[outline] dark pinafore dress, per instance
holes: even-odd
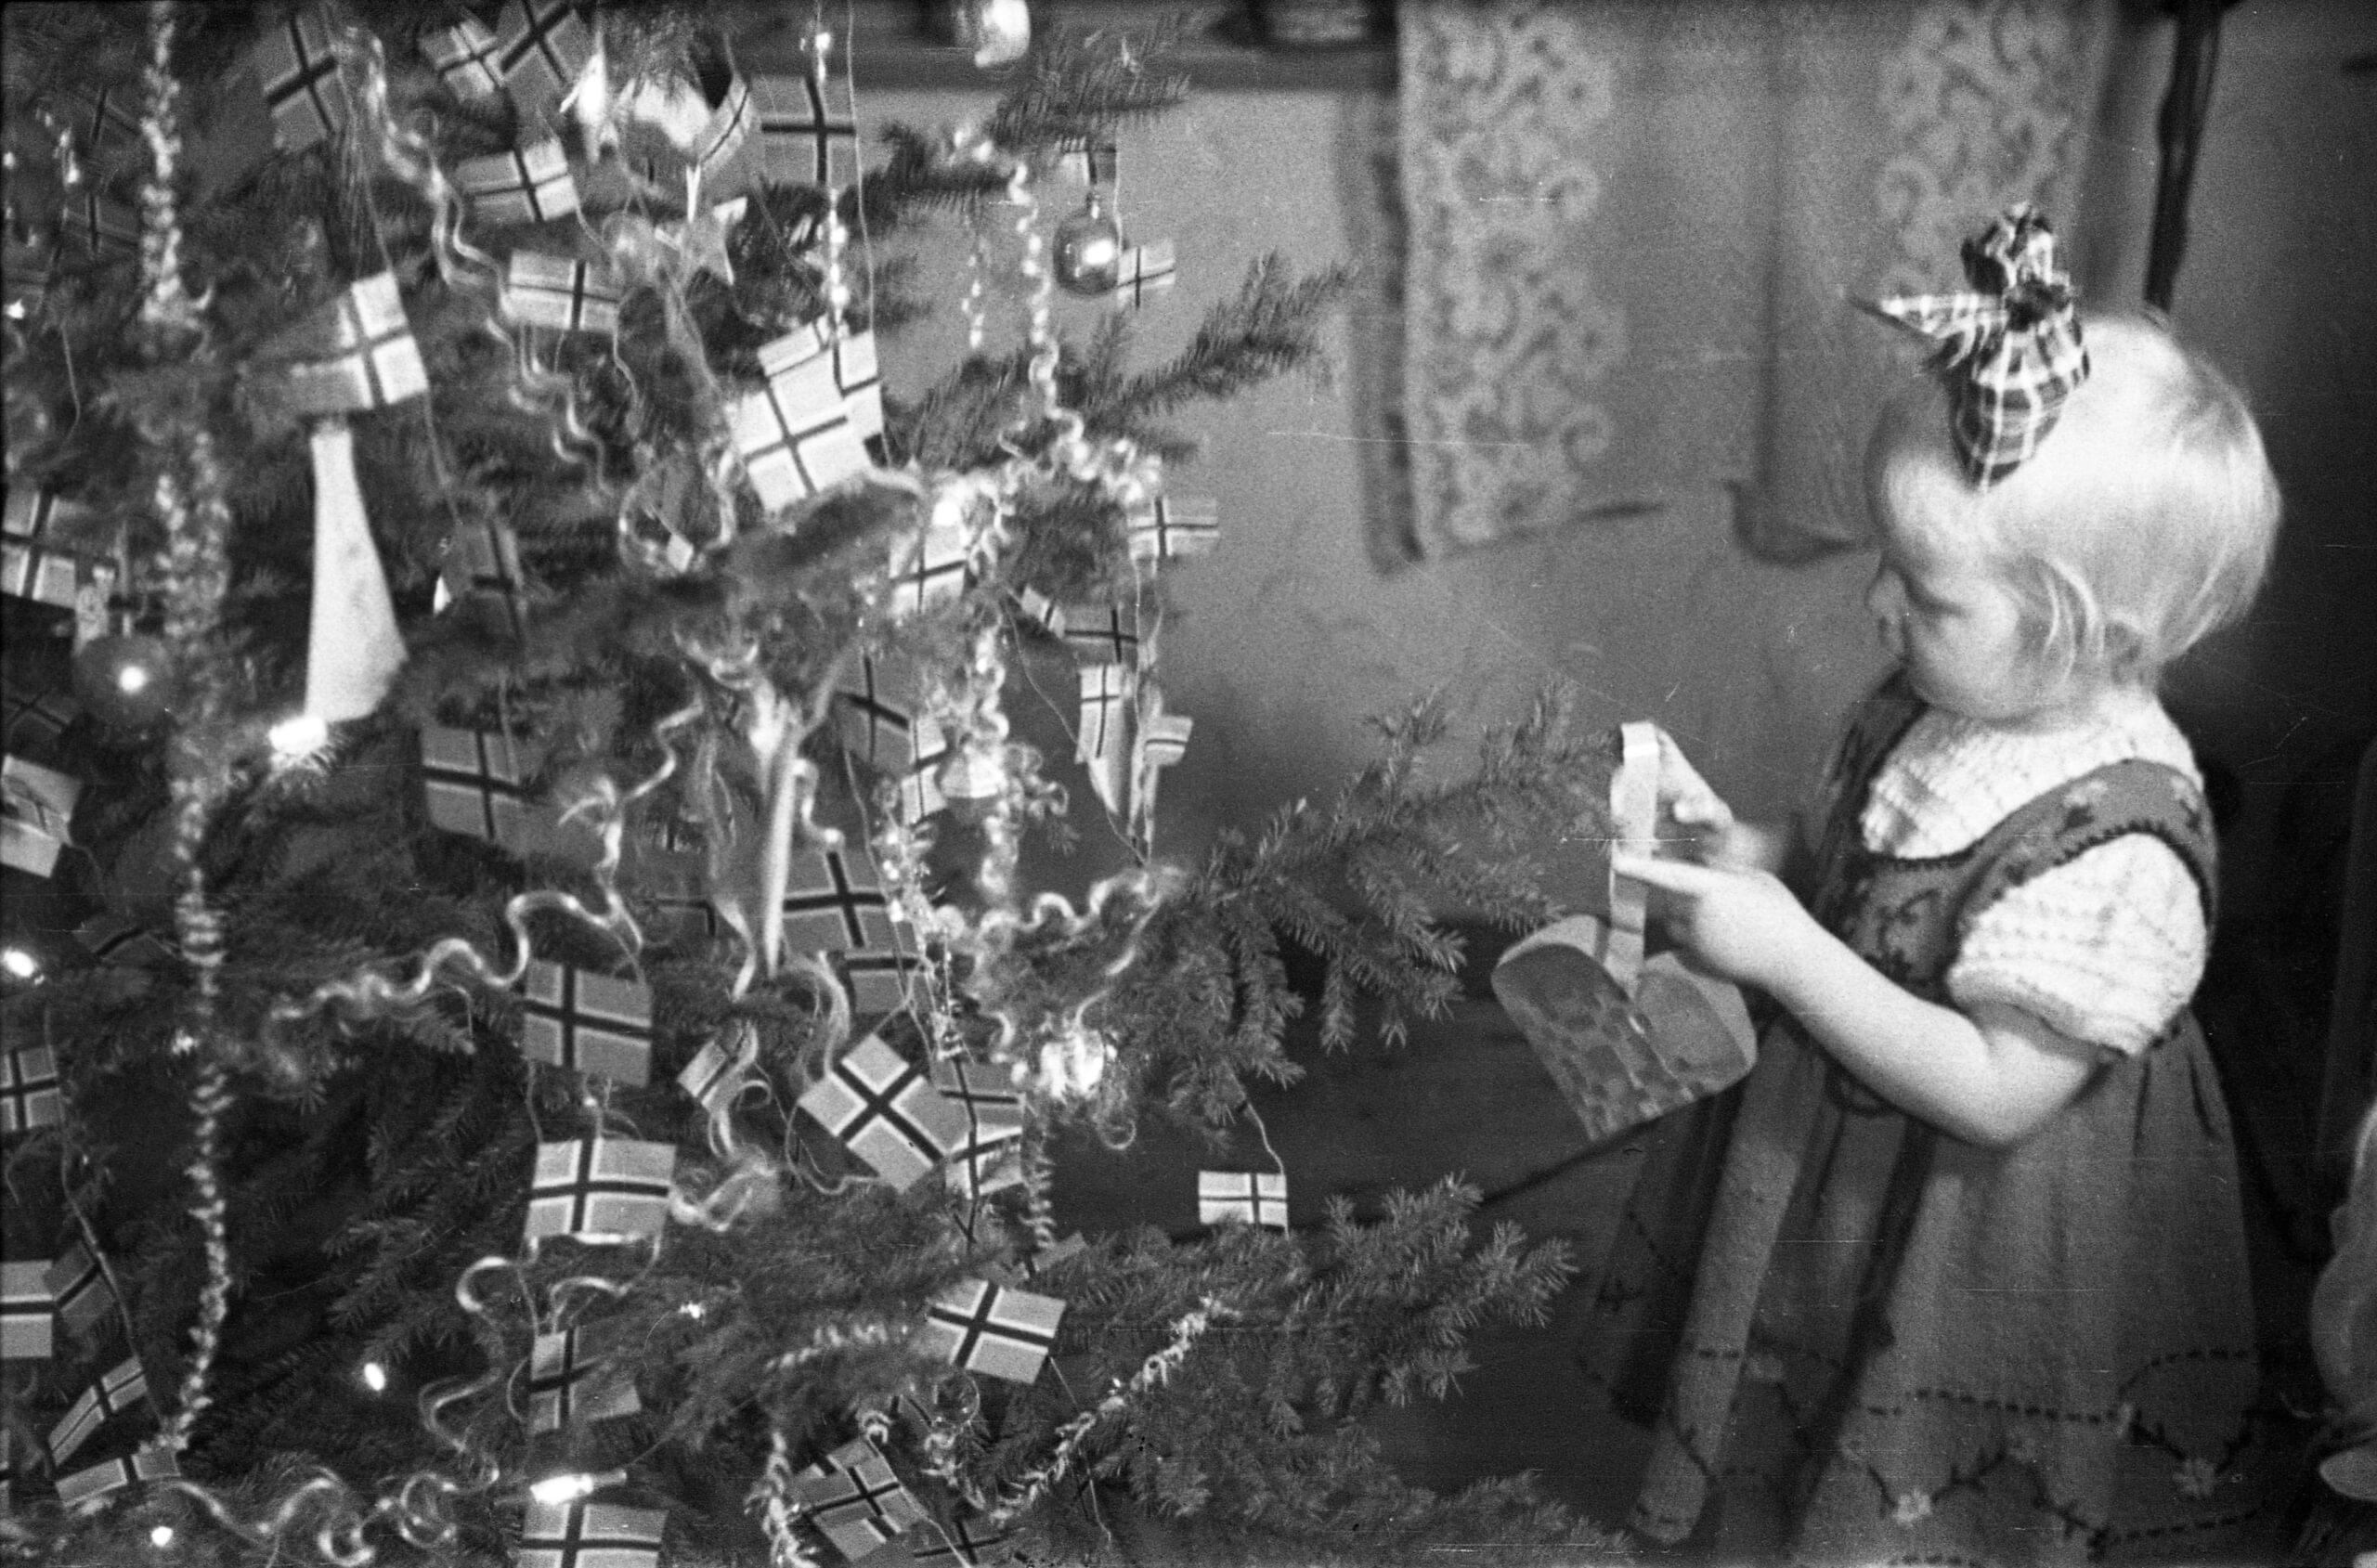
[[[1653,1426],[1652,1458],[1630,1524],[1655,1549],[1721,1562],[1968,1564],[2117,1561],[2267,1562],[2253,1313],[2230,1126],[2199,1030],[2185,1012],[2144,1052],[2110,1061],[2045,1129],[2008,1151],[1968,1145],[1878,1100],[1783,1017],[1767,1029],[1750,1078],[1660,1129],[1595,1291],[1583,1364],[1622,1414]],[[1922,708],[1894,681],[1865,704],[1837,760],[1813,912],[1871,964],[1918,996],[1939,1003],[1963,931],[2003,891],[2123,833],[2150,832],[2180,853],[2211,904],[2215,847],[2199,791],[2183,774],[2139,759],[2103,766],[2029,801],[1964,851],[1908,861],[1864,850],[1858,822],[1871,777]]]

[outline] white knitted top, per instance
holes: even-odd
[[[2174,849],[2151,835],[2134,832],[2096,847],[2005,893],[1975,920],[1946,977],[1947,992],[1962,1007],[1991,1000],[2020,1006],[2072,1038],[2123,1053],[2137,1053],[2157,1037],[2194,992],[2207,959],[2208,933],[2195,880]],[[1875,775],[1859,824],[1867,849],[1901,858],[1935,858],[1966,849],[2015,810],[2057,784],[2114,761],[2142,758],[2168,765],[2202,784],[2189,745],[2150,693],[2126,690],[2085,719],[2047,732],[2009,731],[1929,708],[1913,724]]]

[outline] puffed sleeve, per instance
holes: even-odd
[[[1945,981],[1952,1000],[1961,1007],[1992,1001],[2020,1006],[2070,1037],[2124,1054],[2135,1054],[2155,1039],[2190,998],[2203,973],[2209,936],[2197,884],[2176,851],[2152,835],[2133,832],[2095,847],[2005,893],[1981,912],[1967,934]]]

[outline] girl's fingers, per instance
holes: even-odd
[[[1706,892],[1728,874],[1686,862],[1657,859],[1619,850],[1612,854],[1612,869],[1617,874],[1667,890],[1687,894]]]

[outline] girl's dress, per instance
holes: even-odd
[[[2073,1104],[2016,1148],[1991,1151],[1955,1139],[1874,1096],[1784,1017],[1765,1030],[1758,1066],[1740,1089],[1673,1117],[1654,1144],[1597,1290],[1585,1365],[1622,1413],[1653,1425],[1652,1458],[1630,1524],[1643,1535],[1721,1562],[1964,1564],[2114,1560],[2253,1561],[2263,1534],[2254,1323],[2230,1127],[2202,1037],[2183,1005],[2198,977],[2212,901],[2214,841],[2186,744],[2145,693],[2121,719],[2040,736],[1992,730],[1924,706],[1895,677],[1860,709],[1835,764],[1812,910],[1861,955],[1914,994],[1948,1005],[2013,1000],[2099,1048],[2106,1061]]]

